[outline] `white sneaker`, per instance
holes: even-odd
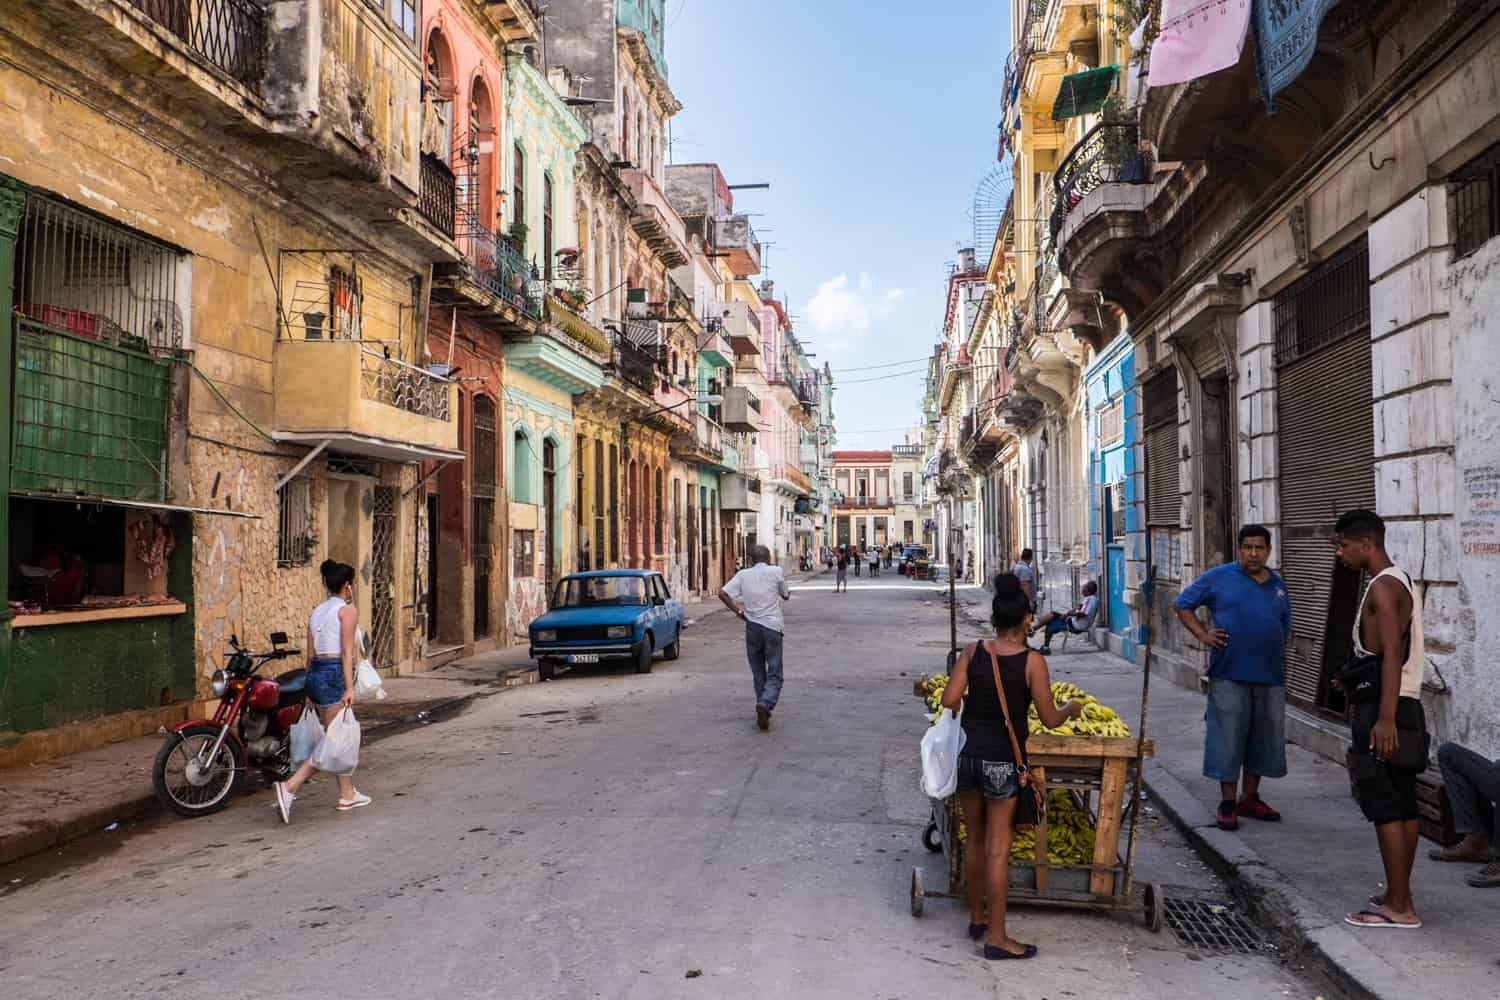
[[[340,811],[347,811],[368,805],[372,802],[372,798],[355,789],[353,798],[346,800],[340,799],[337,804],[336,808]]]
[[[274,787],[277,808],[284,824],[289,824],[292,807],[297,797],[288,791],[284,782],[275,782]]]

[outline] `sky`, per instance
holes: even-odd
[[[668,81],[684,108],[672,121],[672,163],[717,162],[731,184],[770,183],[769,191],[736,191],[736,210],[755,214],[751,220],[767,250],[763,256],[780,298],[788,299],[797,334],[818,363],[833,366],[838,449],[883,449],[902,440],[902,430],[918,427],[925,363],[942,325],[948,266],[973,239],[970,210],[976,185],[995,167],[1002,78],[1008,49],[1007,4],[984,0],[912,5],[888,0],[666,0]]]

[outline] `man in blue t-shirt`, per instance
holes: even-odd
[[[1281,815],[1260,799],[1259,788],[1262,777],[1280,778],[1286,774],[1283,651],[1290,628],[1290,601],[1284,580],[1266,565],[1270,552],[1270,533],[1263,525],[1245,525],[1238,534],[1238,561],[1209,569],[1180,593],[1173,603],[1182,624],[1200,642],[1211,648],[1203,773],[1222,785],[1216,822],[1221,830],[1237,830],[1239,815],[1265,821],[1280,821]],[[1193,612],[1204,606],[1212,613],[1212,628],[1206,627]],[[1236,790],[1243,771],[1243,793]]]

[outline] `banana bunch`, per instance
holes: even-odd
[[[1072,795],[1064,789],[1053,789],[1048,792],[1047,825],[1048,829],[1047,860],[1054,864],[1088,864],[1092,862],[1095,842],[1095,831],[1087,812],[1079,808]],[[1018,860],[1032,860],[1035,856],[1035,842],[1036,830],[1017,833],[1012,843],[1011,856]]]
[[[941,700],[949,679],[948,675],[940,673],[927,678],[920,685],[924,693],[924,699],[930,712],[937,713],[941,710]]]
[[[1048,730],[1043,725],[1033,704],[1028,714],[1028,733],[1049,733],[1063,735],[1125,738],[1130,735],[1128,726],[1113,710],[1075,685],[1067,682],[1055,682],[1052,686],[1053,703],[1060,707],[1070,700],[1079,701],[1083,706],[1083,712],[1080,718],[1067,720],[1060,728]]]

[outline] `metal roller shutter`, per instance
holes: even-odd
[[[1181,507],[1179,442],[1178,427],[1174,424],[1168,424],[1148,432],[1145,441],[1147,469],[1147,512],[1148,524],[1154,526],[1177,526],[1180,522]]]
[[[1331,541],[1333,525],[1342,511],[1376,506],[1373,464],[1374,436],[1371,394],[1372,374],[1366,303],[1365,323],[1341,309],[1341,338],[1330,343],[1325,338],[1328,325],[1307,323],[1308,307],[1294,300],[1321,294],[1317,283],[1311,283],[1289,295],[1286,311],[1293,329],[1282,339],[1287,354],[1299,354],[1278,370],[1278,435],[1282,532],[1280,571],[1289,586],[1293,611],[1293,639],[1286,652],[1287,694],[1293,701],[1316,709],[1326,697],[1325,672],[1344,654],[1356,604],[1348,592],[1359,587],[1338,565]],[[1355,300],[1356,289],[1368,283],[1367,253],[1362,241],[1308,277],[1325,281],[1321,301]],[[1348,295],[1327,295],[1326,282],[1330,276],[1350,286]]]

